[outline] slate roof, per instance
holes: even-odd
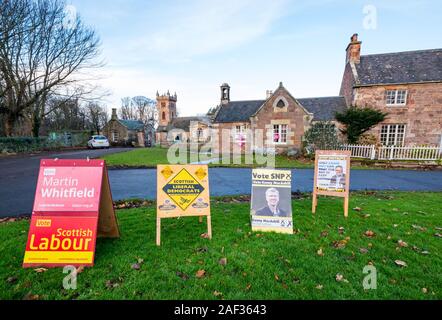
[[[344,97],[320,97],[318,98],[310,98],[296,99],[306,110],[314,115],[313,121],[329,121],[334,119],[335,113],[345,110],[346,106],[346,102]],[[216,123],[245,122],[250,121],[250,117],[257,112],[260,107],[267,101],[265,100],[254,100],[250,101],[232,101],[225,105],[222,105],[214,121]]]
[[[186,132],[190,132],[190,123],[195,121],[200,122],[204,122],[209,123],[210,121],[208,118],[204,117],[180,117],[173,119],[171,123],[167,126],[159,126],[156,131],[162,131],[166,132],[171,130],[174,129],[180,129]]]
[[[251,100],[249,101],[230,101],[227,105],[222,105],[217,114],[214,121],[216,123],[242,122],[246,122],[250,121],[250,117],[263,105],[266,100]]]
[[[360,63],[355,64],[356,69],[359,82],[356,84],[363,85],[389,84],[412,83],[442,81],[442,49],[434,49],[430,50],[424,50],[403,52],[382,54],[364,55],[360,56]]]
[[[307,98],[296,99],[304,108],[314,115],[313,121],[329,121],[335,119],[335,113],[344,111],[347,107],[345,98],[341,96],[339,97],[329,97]]]
[[[144,130],[144,124],[142,121],[136,120],[125,120],[119,119],[118,121],[129,130],[140,131]]]

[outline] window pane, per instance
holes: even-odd
[[[399,104],[405,104],[406,100],[406,96],[407,92],[406,90],[398,90],[397,96],[397,100],[396,103]]]
[[[396,91],[394,90],[387,90],[386,93],[386,103],[389,104],[395,104],[395,99]]]

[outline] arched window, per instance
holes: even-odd
[[[166,113],[164,112],[162,112],[162,120],[166,120]]]

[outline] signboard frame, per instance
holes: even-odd
[[[250,211],[251,227],[253,232],[274,232],[284,234],[294,234],[293,215],[291,192],[291,186],[293,174],[291,170],[287,170],[263,168],[256,168],[252,170],[252,193],[250,207]],[[271,212],[270,206],[273,206],[275,211],[280,209],[280,215],[274,216],[267,214]],[[286,206],[279,205],[282,203],[286,204]],[[275,203],[271,204],[272,198]],[[263,194],[263,189],[266,192]]]
[[[207,217],[207,234],[209,239],[212,239],[211,213],[210,202],[209,177],[208,165],[175,165],[157,165],[157,204],[156,235],[156,245],[161,246],[161,219],[171,218],[192,217],[199,217],[199,222],[202,223],[203,217]],[[185,208],[182,208],[176,199],[166,193],[165,188],[184,171],[189,176],[198,182],[197,186],[203,188],[203,191],[195,196],[193,200],[188,203]],[[194,208],[193,206],[196,201],[202,199],[202,203],[207,206],[201,208]],[[170,207],[176,207],[167,211],[161,210],[161,206],[165,206],[166,201]],[[185,194],[185,196],[189,196],[189,194]]]
[[[68,265],[93,267],[95,258],[96,237],[120,238],[120,232],[114,209],[107,169],[104,160],[62,159],[41,159],[31,221],[23,264],[23,268],[40,267],[62,267]],[[42,180],[46,176],[58,177],[56,173],[60,168],[64,173],[70,169],[71,178],[80,181],[80,177],[74,175],[78,168],[84,168],[100,170],[95,172],[95,179],[101,179],[97,181],[87,181],[88,185],[96,187],[89,206],[84,206],[83,200],[80,206],[78,202],[59,195],[58,199],[48,200],[39,193],[44,185]],[[57,250],[49,248],[45,251],[39,245],[37,250],[33,250],[31,239],[43,239],[43,235],[51,235],[51,240],[56,231],[51,228],[61,223],[62,226],[72,225],[77,227],[86,225],[93,228],[90,239],[79,237],[78,242],[82,239],[91,245],[89,250],[85,251]],[[69,239],[74,242],[73,236],[65,236],[58,239]],[[82,185],[86,182],[82,179]],[[64,179],[69,179],[61,175]],[[58,189],[61,194],[62,189]]]
[[[315,155],[314,183],[313,191],[312,208],[312,213],[315,214],[317,209],[318,201],[318,195],[331,196],[336,197],[340,197],[344,198],[344,217],[347,218],[348,216],[349,199],[350,179],[351,152],[352,151],[330,150],[316,150]],[[318,187],[318,167],[319,161],[321,156],[344,156],[346,157],[345,184],[345,189],[343,192],[337,191],[320,190]]]

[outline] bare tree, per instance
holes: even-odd
[[[121,107],[119,113],[121,119],[126,120],[140,120],[145,124],[149,124],[154,126],[157,120],[157,116],[156,101],[143,96],[137,96],[132,98],[128,97],[123,98]]]
[[[87,116],[90,123],[94,131],[95,130],[99,135],[101,130],[104,126],[105,126],[108,121],[108,114],[105,107],[102,106],[97,103],[96,103],[91,102],[86,105]]]
[[[33,129],[33,134],[37,136],[42,121],[47,114],[45,110],[47,101],[50,95],[56,94],[63,88],[68,86],[73,87],[80,81],[79,72],[98,67],[103,64],[95,62],[99,52],[99,40],[94,30],[84,25],[80,18],[69,16],[65,9],[65,3],[60,0],[0,0],[2,7],[9,14],[0,16],[0,81],[2,102],[1,111],[5,117],[4,125],[6,135],[11,135],[15,121],[27,112],[32,113]]]

